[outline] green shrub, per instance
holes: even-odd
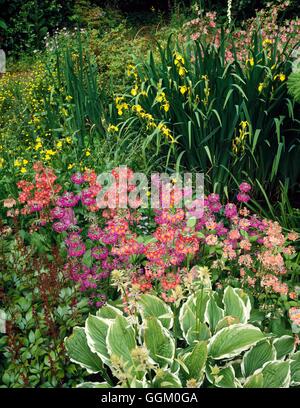
[[[19,54],[24,51],[31,52],[36,49],[40,49],[45,43],[45,37],[49,31],[50,34],[57,28],[68,23],[68,18],[72,13],[74,0],[68,0],[64,1],[58,0],[28,0],[20,2],[19,0],[0,0],[0,5],[2,13],[1,16],[4,20],[7,26],[4,39],[4,46],[10,53]]]
[[[72,363],[70,364],[64,349],[63,340],[73,327],[83,322],[88,309],[86,300],[80,300],[78,292],[64,276],[60,260],[55,251],[47,257],[41,254],[37,255],[32,247],[26,247],[20,239],[9,241],[9,235],[6,240],[0,239],[0,280],[2,284],[3,295],[0,299],[0,308],[5,313],[6,321],[6,333],[0,335],[0,352],[1,356],[0,387],[18,388],[23,387],[62,387],[71,386],[84,379],[84,372]]]

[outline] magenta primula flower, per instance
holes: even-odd
[[[77,232],[71,232],[65,240],[66,245],[70,248],[74,248],[78,247],[78,246],[81,242],[81,237],[79,233]]]
[[[225,207],[225,211],[224,212],[226,217],[231,219],[232,218],[236,217],[238,214],[236,205],[232,203],[227,203]]]
[[[58,206],[63,207],[72,207],[76,206],[79,201],[80,197],[72,192],[64,192],[64,194],[60,197],[58,198],[57,202]]]
[[[84,243],[78,243],[78,245],[74,247],[70,247],[68,250],[68,256],[73,257],[79,257],[83,255],[86,251],[86,247]]]
[[[30,207],[30,212],[38,212],[42,210],[43,209],[43,205],[38,203],[33,203]]]
[[[239,188],[240,192],[244,193],[248,193],[251,189],[251,185],[246,182],[244,182],[240,184]]]
[[[75,184],[79,185],[85,182],[85,179],[82,173],[78,172],[77,172],[73,174],[72,173],[71,180],[74,184]]]
[[[76,221],[75,214],[73,208],[67,208],[66,207],[64,216],[61,220],[61,222],[65,223],[68,227],[73,226],[77,224],[77,219]]]
[[[83,190],[81,193],[81,201],[83,205],[88,206],[92,206],[96,204],[96,200],[93,196],[92,192],[88,189],[87,190]]]
[[[102,235],[101,240],[104,244],[110,245],[115,244],[118,240],[118,235],[115,233],[109,233],[107,232]]]
[[[240,202],[245,203],[247,203],[251,198],[248,194],[240,192],[237,196],[237,200]]]
[[[91,252],[91,256],[97,260],[105,260],[108,256],[109,252],[107,248],[105,247],[101,247],[100,246],[92,248]]]
[[[63,208],[56,206],[56,207],[52,209],[50,214],[51,214],[52,219],[61,219],[63,218],[65,214],[65,210]]]
[[[220,197],[219,194],[213,193],[211,193],[207,198],[209,203],[218,203],[220,201]]]
[[[102,232],[101,228],[96,225],[91,225],[89,228],[87,235],[89,239],[94,240],[99,240],[103,236],[103,232]]]
[[[52,227],[55,232],[60,233],[66,231],[68,229],[68,225],[67,225],[64,223],[60,221],[53,223]]]

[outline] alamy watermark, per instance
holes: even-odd
[[[6,55],[3,49],[0,49],[0,74],[6,73]]]
[[[145,208],[160,209],[181,208],[197,218],[201,217],[203,213],[204,201],[204,173],[186,173],[182,174],[176,173],[171,174],[163,173],[152,173],[150,177],[143,173],[137,172],[133,172],[125,166],[121,166],[113,171],[100,174],[97,178],[97,184],[101,187],[96,200],[98,208],[108,208],[112,209],[121,208]]]

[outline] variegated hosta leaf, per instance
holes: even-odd
[[[295,348],[294,339],[292,336],[285,335],[281,337],[274,340],[273,343],[277,353],[277,359],[279,360],[283,358],[288,354],[289,354],[293,352]]]
[[[203,334],[203,329],[205,329],[205,334],[208,331],[203,326],[198,323],[204,323],[204,317],[207,303],[209,299],[210,289],[200,289],[197,293],[190,296],[187,300],[182,306],[180,310],[179,317],[179,321],[182,332],[185,339],[190,345],[196,340],[204,339],[207,336]],[[202,333],[199,333],[201,329]]]
[[[291,378],[290,365],[289,361],[275,361],[266,363],[263,368],[258,370],[251,376],[247,379],[244,385],[244,388],[288,388],[290,384]]]
[[[174,358],[173,362],[170,368],[171,372],[177,375],[179,373],[180,369],[180,365],[178,360]]]
[[[261,370],[257,370],[256,374],[262,373],[263,377],[263,388],[288,388],[290,384],[291,378],[290,365],[289,361],[275,361],[271,362],[267,362]]]
[[[244,354],[241,367],[242,369],[242,373],[244,377],[248,377],[254,373],[257,369],[262,368],[265,363],[276,359],[276,351],[274,347],[268,340],[264,340],[260,342]]]
[[[238,384],[237,380],[235,377],[235,372],[232,366],[230,364],[229,366],[222,368],[216,366],[212,367],[208,367],[206,371],[207,377],[210,383],[219,388],[237,388]]]
[[[217,332],[226,327],[228,327],[234,324],[236,324],[240,323],[239,318],[231,316],[226,316],[220,320],[217,324],[215,330],[215,332]]]
[[[160,320],[162,324],[165,328],[170,329],[173,325],[173,313],[171,308],[164,302],[156,296],[147,294],[143,294],[138,302],[139,309],[143,319],[147,319],[149,317],[155,317]]]
[[[203,340],[207,340],[211,337],[211,333],[206,323],[198,322],[200,323],[196,324],[189,329],[186,335],[186,339],[188,344],[193,345],[195,342]]]
[[[247,311],[247,315],[249,316],[247,320],[248,321],[250,317],[251,311],[251,303],[250,299],[248,295],[243,289],[239,288],[234,288],[234,291],[237,293],[244,303]]]
[[[141,380],[136,378],[135,376],[134,378],[131,382],[130,384],[130,388],[149,388],[149,384],[147,382],[145,378]]]
[[[76,386],[76,388],[112,388],[108,383],[104,382],[101,383],[97,382],[85,382]]]
[[[168,371],[158,370],[158,371],[153,381],[153,388],[182,388],[182,385],[180,380],[178,376],[175,374]]]
[[[109,304],[106,305],[97,310],[96,315],[96,316],[107,319],[114,319],[118,316],[122,315],[122,313],[120,310],[113,306]]]
[[[224,315],[224,310],[220,308],[214,298],[213,294],[211,294],[210,298],[206,306],[205,316],[205,320],[209,325],[211,332],[214,333],[217,325],[220,320],[223,319]]]
[[[96,353],[101,359],[105,364],[109,364],[109,355],[107,350],[106,341],[106,337],[108,332],[109,324],[113,321],[101,318],[96,316],[90,315],[87,319],[85,323],[85,331],[87,339],[87,342],[92,352]]]
[[[174,339],[170,335],[167,329],[163,327],[162,323],[155,317],[151,317],[145,320],[144,339],[145,345],[149,352],[150,357],[157,363],[159,364],[160,368],[164,368],[173,363],[175,352],[175,344]]]
[[[237,317],[240,323],[247,323],[250,317],[251,306],[250,301],[248,297],[244,292],[237,288],[233,289],[232,287],[228,286],[224,292],[223,300],[225,315],[230,316]]]
[[[236,324],[226,327],[217,332],[209,341],[209,357],[216,359],[226,359],[234,357],[238,355],[243,351],[247,350],[253,345],[264,338],[264,334],[256,327],[249,324]]]
[[[260,371],[260,373],[254,374],[248,378],[247,379],[244,384],[243,388],[263,388],[263,385],[264,379],[263,375]]]
[[[294,386],[300,385],[300,351],[298,351],[298,352],[292,355],[291,356],[290,364],[291,374],[291,385]]]
[[[181,370],[183,377],[187,380],[195,379],[199,386],[202,383],[204,375],[206,361],[207,359],[207,342],[203,341],[198,341],[195,345],[192,350],[192,351],[184,355],[183,358],[184,369]]]
[[[101,360],[97,354],[93,353],[90,349],[88,345],[86,336],[84,328],[78,327],[74,327],[72,335],[65,339],[65,346],[68,354],[71,360],[72,361],[80,365],[81,367],[86,368],[89,373],[96,373],[102,371],[103,365]]]
[[[117,316],[113,323],[109,327],[106,339],[106,344],[108,352],[110,356],[115,356],[121,359],[127,366],[129,368],[133,366],[132,355],[131,356],[132,350],[136,348],[136,339],[135,332],[133,328],[125,317],[121,316]]]

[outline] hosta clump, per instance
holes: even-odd
[[[103,382],[80,383],[79,387],[155,387],[159,388],[182,387],[194,387],[249,388],[253,387],[266,388],[287,387],[300,384],[300,352],[295,352],[294,340],[292,336],[275,337],[272,333],[266,334],[250,322],[251,303],[248,296],[241,290],[228,286],[222,295],[207,288],[199,289],[182,303],[179,308],[172,308],[153,294],[145,294],[135,301],[133,313],[125,315],[118,307],[108,305],[98,310],[96,314],[88,317],[84,328],[76,327],[70,337],[65,340],[66,349],[72,361],[86,368],[90,374],[99,373]]]

